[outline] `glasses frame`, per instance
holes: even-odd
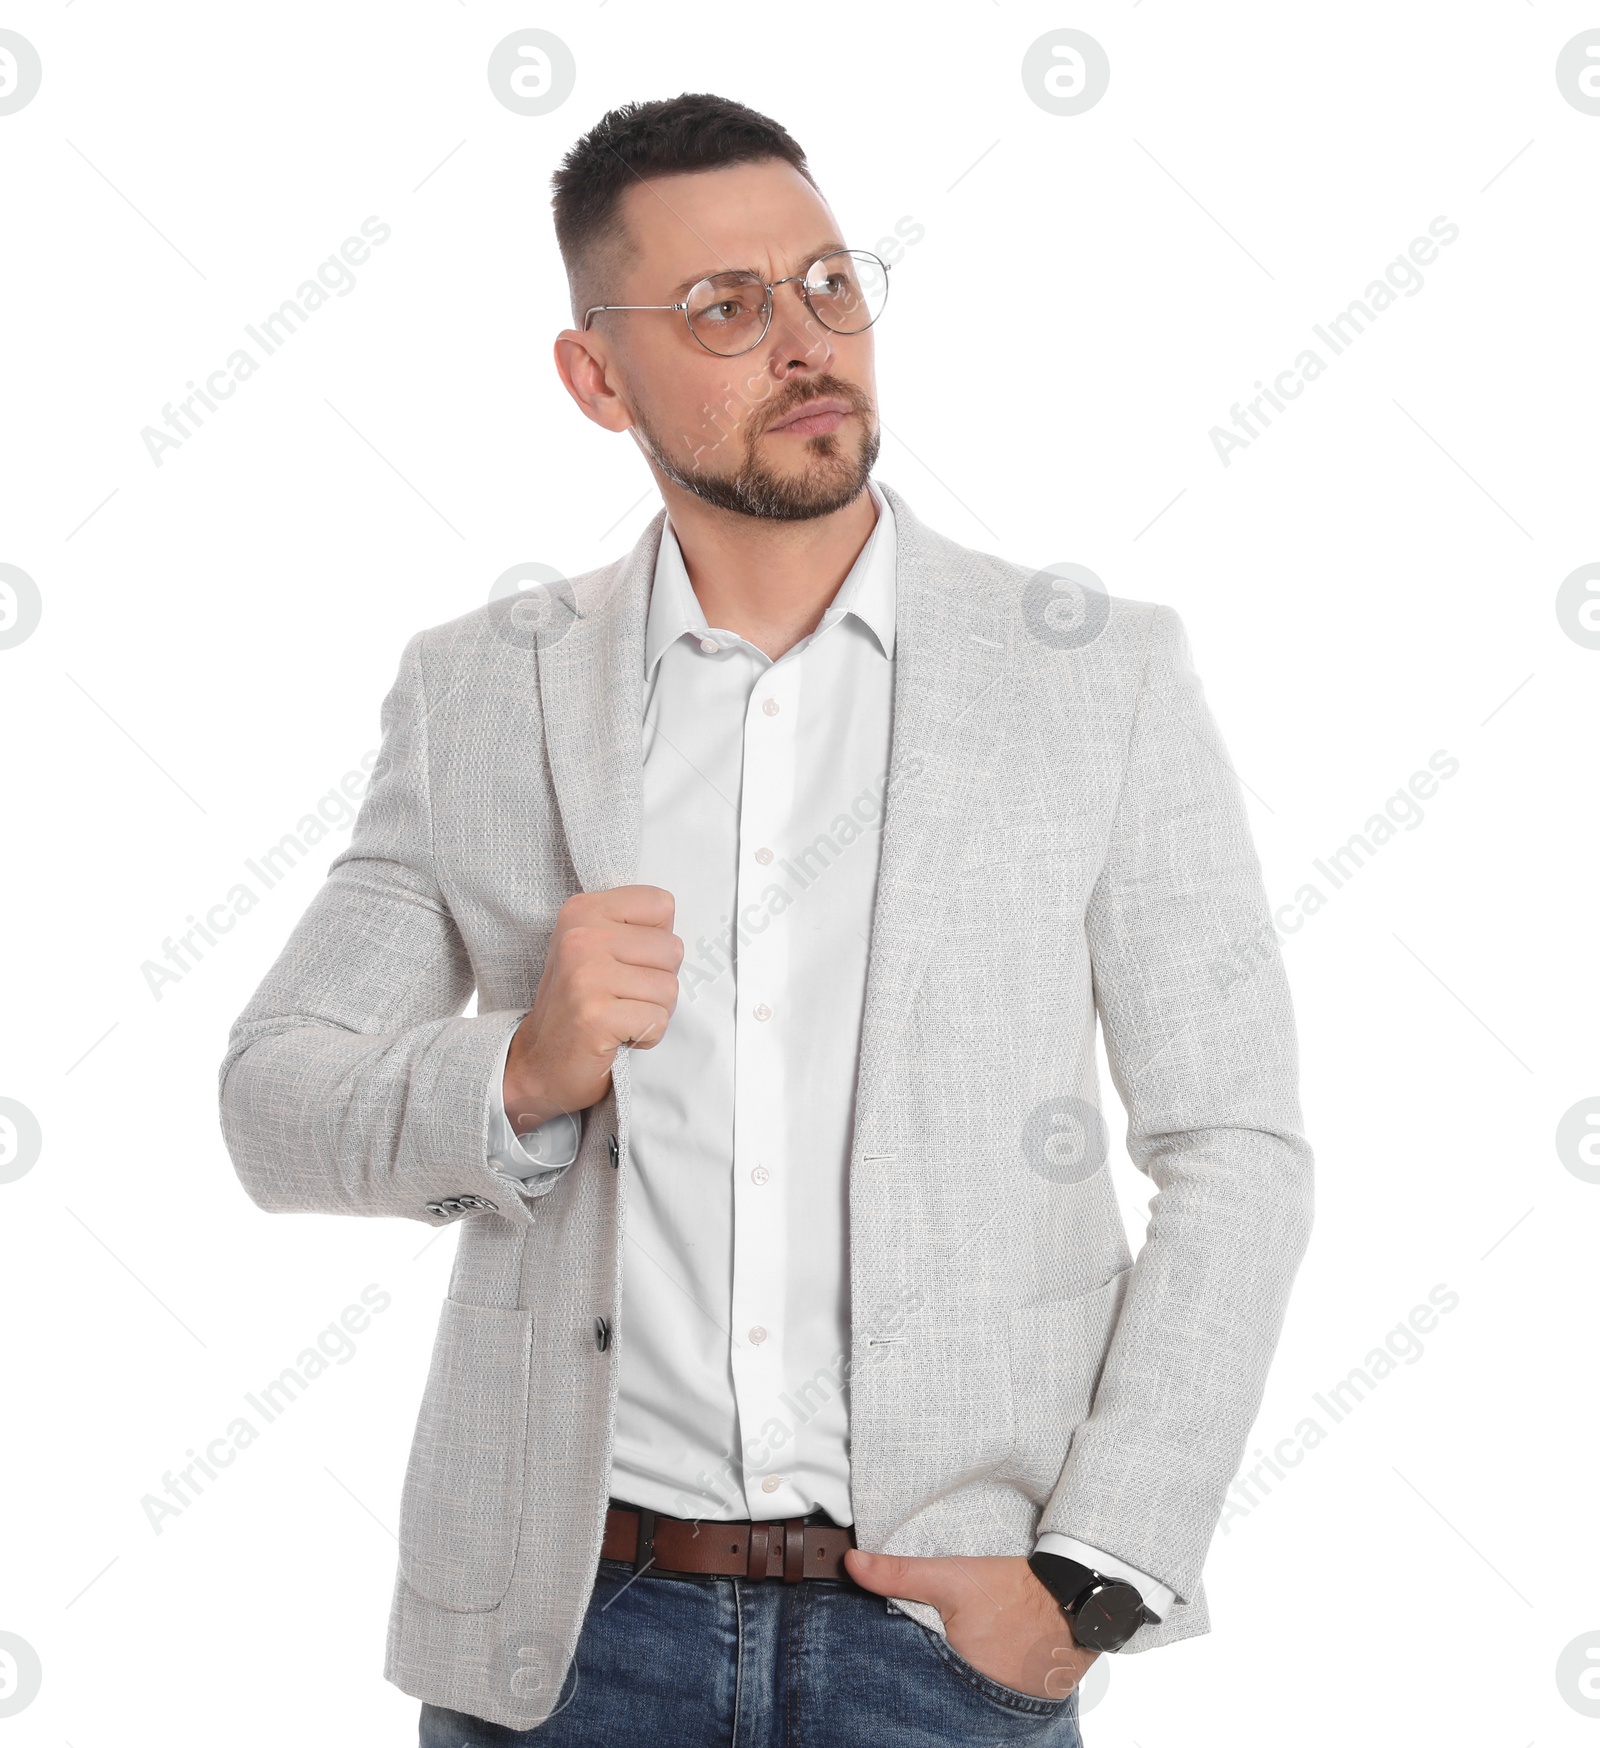
[[[585,311],[582,331],[588,332],[595,314],[613,311],[677,311],[683,313],[688,331],[697,344],[714,357],[739,357],[760,346],[770,330],[773,315],[775,290],[787,283],[797,283],[800,287],[800,295],[811,315],[830,332],[852,335],[865,332],[873,326],[886,307],[889,284],[889,264],[870,251],[844,248],[827,252],[809,264],[804,273],[786,277],[771,283],[753,280],[764,289],[763,328],[755,341],[733,353],[722,353],[709,346],[695,330],[688,314],[690,305],[687,301],[658,305],[621,306],[617,305],[592,306]],[[868,323],[861,328],[849,330],[836,329],[823,318],[812,303],[807,286],[810,274],[819,264],[841,254],[865,257],[877,264],[884,277],[884,303]],[[706,284],[717,276],[707,275],[695,285]]]

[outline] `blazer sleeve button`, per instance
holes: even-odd
[[[594,1333],[597,1350],[604,1352],[608,1349],[610,1337],[610,1328],[606,1318],[597,1315],[594,1320]]]

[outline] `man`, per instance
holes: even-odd
[[[350,845],[235,1028],[221,1076],[222,1125],[246,1189],[262,1207],[462,1223],[404,1493],[386,1674],[423,1703],[422,1743],[1078,1743],[1076,1683],[1100,1651],[1155,1647],[1208,1629],[1200,1567],[1254,1415],[1309,1226],[1311,1163],[1296,1105],[1293,1022],[1242,804],[1170,609],[1105,596],[951,544],[869,476],[879,448],[872,347],[888,271],[842,236],[788,133],[737,103],[692,95],[612,112],[572,150],[555,180],[555,214],[576,324],[555,342],[561,380],[589,419],[638,443],[666,504],[630,555],[566,586],[493,604],[412,638],[384,710],[384,747]],[[1140,1256],[1131,1262],[1109,1174],[1094,1055],[1097,1010],[1135,1161],[1158,1187]],[[950,302],[951,320],[982,329],[1011,294],[1001,269]]]

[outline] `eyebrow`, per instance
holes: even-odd
[[[720,273],[736,272],[749,274],[756,278],[761,278],[759,271],[751,267],[735,268],[725,264],[697,274],[684,280],[671,290],[670,296],[675,300],[681,299],[687,291],[704,279],[712,277]],[[837,241],[828,241],[803,255],[802,266],[808,266],[827,254],[844,251],[845,245]]]

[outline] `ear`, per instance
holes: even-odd
[[[593,332],[570,329],[560,332],[554,343],[554,358],[557,371],[569,395],[588,418],[606,430],[621,432],[633,425],[632,415],[612,382],[612,366],[607,356],[603,337]]]

